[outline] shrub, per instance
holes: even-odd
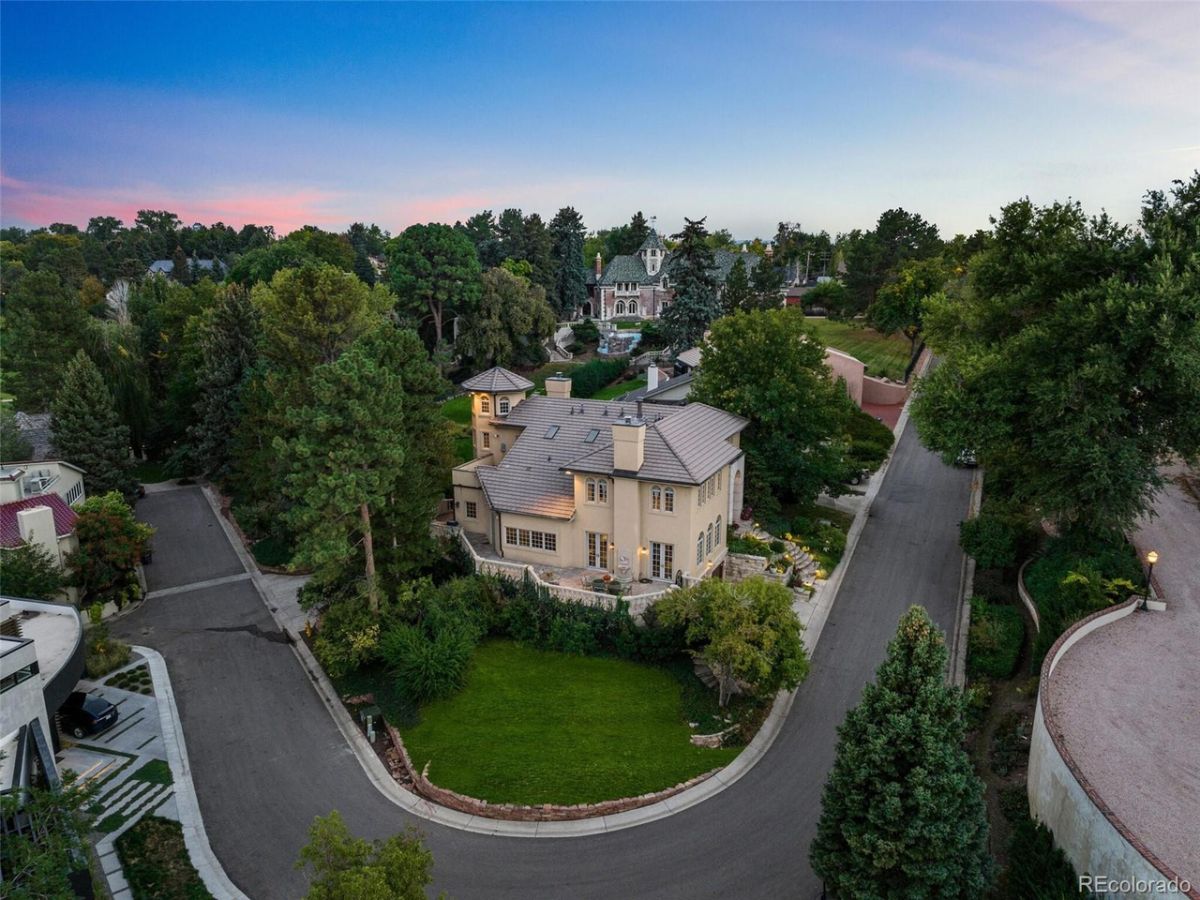
[[[731,539],[728,544],[728,551],[732,553],[765,557],[769,558],[771,554],[771,544],[753,535],[745,536]]]
[[[121,605],[141,594],[134,572],[154,529],[136,520],[131,509],[121,494],[116,491],[88,498],[79,508],[75,528],[80,547],[68,557],[67,563],[71,573],[71,583],[80,588],[84,604],[114,601]]]
[[[403,687],[415,700],[426,701],[448,696],[462,688],[477,640],[465,628],[447,627],[431,635],[420,626],[401,624],[390,628],[380,643],[380,653],[390,672],[400,679]]]
[[[638,350],[648,350],[665,349],[669,344],[669,339],[658,320],[645,320],[640,325],[641,339],[638,346]]]
[[[1013,673],[1019,658],[1024,636],[1024,619],[1019,610],[1012,606],[994,605],[979,597],[972,597],[971,602],[971,616],[967,660],[967,671],[972,677],[1007,678]]]
[[[966,686],[963,691],[965,724],[968,731],[972,731],[980,726],[985,718],[991,701],[992,691],[990,683],[985,681],[974,681]]]
[[[894,441],[894,434],[889,427],[853,404],[849,404],[845,427],[845,439],[848,445],[847,458],[847,466],[851,473],[861,471],[874,472],[884,461]]]
[[[1120,599],[1145,584],[1137,554],[1120,533],[1102,534],[1077,532],[1068,533],[1050,541],[1044,554],[1028,566],[1025,575],[1025,584],[1038,609],[1041,627],[1035,644],[1034,659],[1038,664],[1058,637],[1077,620]]]
[[[191,863],[180,823],[156,816],[147,816],[119,837],[115,843],[133,900],[200,900],[211,897],[198,873]]]
[[[599,341],[599,331],[598,327],[594,321],[589,318],[572,325],[571,329],[576,340],[582,344],[597,344]]]
[[[581,398],[589,398],[620,376],[628,368],[628,356],[593,359],[571,372],[572,382],[572,395]]]
[[[109,635],[108,627],[103,624],[90,626],[86,632],[85,651],[85,668],[87,676],[92,679],[98,678],[128,663],[131,657],[131,649],[127,644]]]
[[[1020,897],[1024,900],[1062,900],[1092,896],[1078,888],[1078,876],[1063,851],[1054,845],[1052,833],[1044,826],[1034,821],[1026,814],[1014,827],[1008,846],[1008,864],[999,880],[993,895],[998,898]]]
[[[1003,569],[1016,564],[1023,547],[1027,542],[1028,530],[1020,518],[992,504],[986,504],[977,517],[963,521],[960,526],[960,543],[964,551],[975,560],[980,567],[987,569]]]
[[[380,634],[379,622],[372,615],[364,598],[356,596],[332,603],[325,609],[318,632],[313,642],[314,653],[330,676],[334,678],[339,678],[378,659]]]
[[[769,542],[769,548],[772,553],[783,553],[786,548],[786,546],[782,540],[774,539]]]

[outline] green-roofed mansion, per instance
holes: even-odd
[[[588,298],[577,311],[580,316],[604,320],[625,318],[630,319],[658,318],[672,301],[673,293],[670,281],[670,266],[671,254],[656,231],[652,230],[635,255],[617,255],[606,264],[598,253],[587,282]],[[744,259],[748,272],[760,261],[756,253],[715,250],[715,272],[719,284],[723,284],[738,257]]]

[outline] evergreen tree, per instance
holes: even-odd
[[[674,298],[663,315],[664,331],[673,350],[679,352],[699,344],[710,322],[720,314],[714,252],[706,242],[705,219],[693,220],[685,219],[685,229],[672,237],[680,243],[670,257],[669,270],[670,283],[674,290]]]
[[[58,561],[52,558],[42,545],[24,543],[19,546],[0,553],[0,581],[7,596],[49,601],[55,600],[62,588],[64,580]]]
[[[177,246],[172,255],[172,277],[180,283],[186,285],[191,284],[192,280],[191,266],[187,255],[181,246]]]
[[[188,431],[196,458],[204,473],[214,477],[221,477],[227,472],[231,456],[231,443],[240,418],[238,399],[246,377],[256,361],[259,330],[258,315],[245,289],[231,284],[221,295],[201,338],[202,364],[198,379],[199,396],[195,409],[195,422]]]
[[[630,248],[629,253],[635,253],[649,236],[651,231],[649,223],[640,210],[633,215],[627,229],[627,237]]]
[[[751,293],[750,306],[755,309],[777,309],[783,305],[783,292],[784,272],[772,259],[764,258],[755,266],[751,275]]]
[[[286,518],[299,539],[297,559],[315,568],[323,577],[336,578],[347,574],[361,560],[364,590],[371,612],[378,614],[380,594],[376,550],[393,550],[391,536],[380,533],[377,522],[386,509],[391,516],[426,528],[435,508],[438,490],[431,490],[429,473],[420,471],[421,450],[406,427],[406,409],[430,397],[410,398],[395,365],[407,356],[428,363],[413,337],[390,327],[361,339],[333,362],[317,367],[310,380],[311,403],[287,411],[292,438],[275,437],[274,446],[285,466],[284,493],[293,504]]]
[[[84,343],[89,320],[75,291],[64,286],[56,274],[38,271],[24,275],[11,291],[6,291],[4,298],[4,370],[13,377],[5,379],[5,389],[16,395],[17,408],[32,412],[47,409],[61,383],[61,378],[71,359]],[[6,266],[5,279],[9,278]]]
[[[477,303],[480,291],[480,264],[473,245],[466,235],[447,225],[434,223],[427,225],[413,225],[391,242],[388,248],[389,276],[397,297],[396,307],[399,312],[416,317],[420,322],[431,321],[433,328],[433,347],[443,344],[445,330],[455,317],[470,313]]]
[[[131,469],[129,433],[118,417],[112,397],[97,367],[83,351],[79,351],[66,369],[60,390],[53,405],[53,426],[56,448],[62,458],[83,469],[87,493],[95,495],[118,491],[131,496],[136,485]]]
[[[547,291],[552,290],[554,285],[553,237],[539,214],[533,213],[525,218],[524,229],[526,260],[532,268],[529,277],[532,282]]]
[[[740,255],[735,261],[725,282],[722,292],[722,303],[725,314],[729,314],[739,310],[744,311],[751,309],[752,289],[745,261]],[[765,263],[760,261],[758,268],[762,267]]]
[[[824,791],[822,813],[809,858],[833,897],[860,900],[876,898],[976,898],[983,895],[992,876],[983,788],[962,746],[965,731],[960,691],[945,682],[947,655],[944,639],[923,608],[913,605],[903,616],[874,682],[866,686],[860,702],[841,725],[835,761]]]
[[[511,259],[522,260],[527,259],[527,250],[525,236],[525,221],[522,211],[516,208],[508,208],[501,213],[497,220],[496,227],[503,259]]]
[[[33,455],[33,447],[17,425],[15,416],[8,404],[0,408],[0,463],[21,462],[30,460]]]
[[[583,258],[584,228],[582,217],[570,206],[559,210],[550,224],[550,232],[554,239],[553,258],[555,269],[554,287],[552,293],[552,304],[560,316],[571,317],[587,298],[587,274]]]

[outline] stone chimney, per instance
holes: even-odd
[[[569,399],[571,395],[572,382],[571,378],[560,373],[554,375],[547,378],[545,382],[546,393],[548,397],[565,399]]]
[[[603,267],[601,253],[597,251],[594,262],[594,272],[597,279],[601,277]]]
[[[618,472],[638,472],[643,464],[645,443],[646,423],[642,418],[634,416],[623,416],[612,424],[614,470]]]

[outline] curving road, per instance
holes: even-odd
[[[357,834],[382,837],[417,822],[436,858],[436,886],[455,898],[701,898],[706,897],[817,898],[821,889],[806,860],[839,723],[877,667],[902,612],[910,602],[923,603],[943,630],[954,626],[962,556],[957,545],[957,522],[966,514],[970,474],[949,468],[921,447],[912,427],[900,441],[815,654],[812,668],[775,743],[759,764],[726,792],[670,818],[601,836],[563,839],[492,838],[417,821],[379,794],[369,782],[248,578],[236,580],[243,567],[197,487],[149,495],[138,504],[138,515],[158,528],[154,563],[146,569],[151,591],[173,588],[114,625],[113,632],[164,653],[176,692],[194,777],[211,845],[233,881],[254,899],[302,896],[307,882],[293,866],[312,818],[337,808]]]

